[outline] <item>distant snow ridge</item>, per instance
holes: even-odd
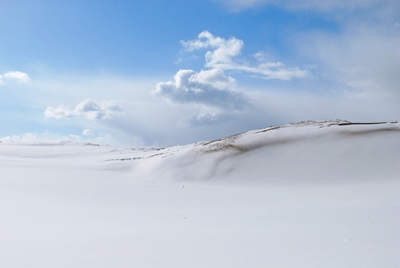
[[[140,158],[130,159],[140,161],[133,164],[133,169],[141,170],[145,174],[161,178],[166,178],[182,180],[210,180],[268,182],[275,183],[317,181],[325,182],[353,180],[390,179],[397,178],[400,171],[400,128],[397,121],[389,122],[380,122],[358,123],[341,120],[325,120],[323,121],[306,121],[278,126],[272,126],[262,129],[250,131],[211,141],[162,149],[154,153],[148,154]]]
[[[235,141],[245,136],[247,136],[285,128],[311,127],[319,127],[319,128],[335,126],[363,125],[372,125],[387,124],[387,122],[358,123],[354,123],[346,120],[335,119],[337,120],[313,120],[303,121],[296,123],[292,123],[284,125],[278,126],[272,126],[262,129],[258,130],[254,130],[242,133],[233,135],[223,138],[203,143],[202,146],[207,146],[207,149],[203,150],[206,152],[215,152],[220,150],[235,149],[241,151],[245,150],[239,146],[235,146]],[[390,122],[392,123],[398,123],[397,122]]]

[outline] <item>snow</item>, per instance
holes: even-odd
[[[168,148],[125,148],[74,143],[36,144],[0,143],[0,267],[395,267],[399,266],[400,225],[400,125],[396,122],[377,124],[349,124],[344,121],[309,121],[247,132],[218,140]]]

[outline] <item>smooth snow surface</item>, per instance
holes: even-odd
[[[118,148],[88,144],[30,144],[0,143],[0,267],[319,267],[400,267],[400,127],[397,122],[380,124],[350,124],[344,121],[319,121],[301,123],[252,131],[219,140],[169,148]]]

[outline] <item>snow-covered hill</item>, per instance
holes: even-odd
[[[217,140],[205,142],[184,146],[152,150],[122,157],[107,159],[111,161],[130,161],[135,175],[158,178],[163,180],[170,179],[189,181],[223,181],[246,182],[279,183],[301,183],[308,182],[325,183],[361,180],[373,180],[378,177],[382,179],[396,179],[400,172],[400,127],[397,122],[385,123],[354,123],[338,120],[336,121],[310,121],[280,126],[275,126],[231,136]]]
[[[377,123],[353,123],[337,120],[333,121],[310,121],[256,130],[216,140],[166,148],[121,148],[88,144],[28,144],[0,143],[0,267],[396,267],[400,265],[399,249],[400,245],[400,128],[399,122]]]

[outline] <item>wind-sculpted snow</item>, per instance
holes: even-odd
[[[312,267],[360,267],[367,268],[400,266],[399,248],[400,234],[400,127],[398,122],[379,122],[365,123],[337,120],[333,121],[309,121],[255,130],[211,141],[166,148],[128,148],[63,142],[54,144],[30,144],[0,143],[0,267],[236,267]]]
[[[338,120],[336,121],[310,121],[280,126],[274,126],[263,129],[251,131],[212,141],[179,147],[167,148],[141,158],[130,159],[139,161],[133,164],[134,168],[138,167],[141,171],[146,166],[145,170],[152,174],[163,174],[163,178],[177,180],[200,181],[204,180],[261,182],[270,183],[289,183],[317,182],[326,183],[347,181],[350,176],[352,181],[374,179],[378,176],[382,179],[396,179],[400,171],[399,153],[400,149],[400,128],[397,122],[381,123],[354,123]]]

